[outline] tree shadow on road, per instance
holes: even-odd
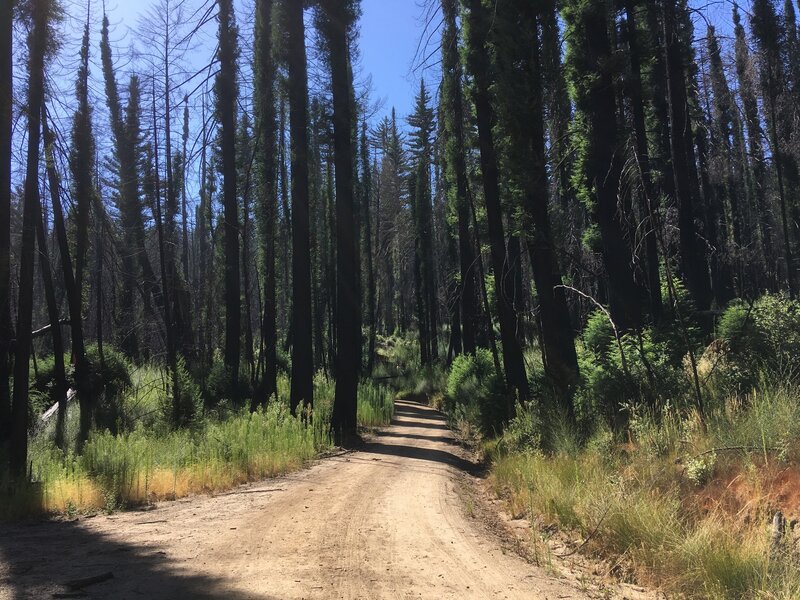
[[[379,431],[375,433],[375,437],[388,438],[401,438],[414,439],[424,441],[439,442],[451,445],[459,445],[456,439],[452,437],[444,436],[404,433],[392,431]]]
[[[363,451],[375,454],[407,458],[444,464],[475,476],[481,472],[480,466],[446,449],[434,448],[420,446],[416,441],[425,441],[456,446],[457,442],[451,437],[440,435],[426,435],[421,432],[408,433],[403,431],[389,430],[376,433],[376,437],[384,439],[386,443],[379,441],[371,441],[364,445]],[[428,407],[407,402],[397,404],[395,414],[401,416],[402,420],[394,419],[391,424],[403,428],[407,427],[425,429],[450,431],[443,417]]]
[[[365,444],[363,451],[375,454],[408,458],[418,460],[429,461],[447,465],[472,475],[478,475],[481,471],[480,466],[454,454],[443,450],[422,447],[410,445],[373,443]]]
[[[67,597],[130,599],[167,599],[188,598],[204,600],[228,599],[235,600],[243,599],[272,600],[272,596],[242,592],[230,587],[230,581],[198,573],[199,565],[174,561],[156,546],[136,546],[92,529],[86,518],[75,521],[49,521],[11,525],[0,524],[0,600],[19,600]],[[111,572],[114,578],[80,589],[70,589],[65,583]],[[141,521],[148,520],[145,513]],[[127,523],[129,527],[137,524]]]

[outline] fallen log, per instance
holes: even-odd
[[[41,336],[45,335],[50,332],[52,328],[52,324],[48,324],[43,327],[36,330],[32,331],[31,335],[34,339]],[[70,325],[70,319],[59,319],[59,325],[64,326]]]
[[[42,422],[46,422],[51,416],[57,412],[59,404],[60,403],[56,402],[46,411],[42,415],[40,419]],[[77,392],[74,388],[70,388],[67,392],[66,399],[67,404],[74,399]]]

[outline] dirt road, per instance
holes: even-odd
[[[85,588],[86,598],[255,598],[333,598],[362,599],[391,598],[491,598],[560,599],[585,597],[576,585],[533,566],[506,549],[473,512],[461,488],[472,465],[461,458],[442,416],[419,404],[399,402],[394,425],[376,435],[361,451],[329,458],[300,473],[212,497],[195,497],[159,505],[156,509],[89,518],[68,522],[0,527],[0,599],[67,597],[64,582],[111,572],[114,578]]]

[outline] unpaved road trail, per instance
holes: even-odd
[[[470,504],[462,490],[472,464],[462,459],[441,415],[417,403],[399,402],[393,426],[377,434],[362,450],[322,460],[307,470],[212,497],[199,496],[160,504],[156,509],[65,521],[0,527],[0,599],[68,597],[64,582],[111,572],[114,578],[85,588],[85,597],[115,599],[229,598],[278,599],[476,598],[564,599],[586,597],[573,582],[533,566],[508,550],[480,519],[471,516]]]

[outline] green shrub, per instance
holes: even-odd
[[[800,352],[800,303],[785,296],[767,294],[758,299],[750,306],[741,301],[734,302],[725,311],[718,325],[718,343],[709,347],[704,355],[706,376],[716,396],[722,399],[731,394],[745,394],[758,385],[758,376],[765,376],[770,380],[796,381],[800,373],[796,358]]]
[[[532,402],[524,405],[518,402],[516,407],[515,414],[504,431],[500,441],[501,447],[504,451],[513,452],[527,452],[540,449],[542,441],[542,422],[539,414]]]
[[[89,371],[89,392],[93,395],[95,408],[93,418],[97,428],[116,431],[125,420],[124,397],[132,385],[131,373],[133,369],[127,358],[112,346],[104,344],[102,358],[97,344],[91,344],[86,347],[86,355]],[[55,377],[54,369],[55,363],[53,355],[37,359],[37,369],[31,368],[31,403],[34,415],[38,416],[56,400],[52,394]],[[70,364],[70,354],[64,354],[68,388],[77,388],[74,366]]]
[[[582,333],[584,347],[598,357],[604,355],[615,341],[614,332],[611,324],[606,315],[601,311],[595,310],[589,317]]]
[[[93,344],[87,347],[87,358],[89,363],[91,376],[91,383],[94,389],[96,405],[94,418],[97,429],[109,429],[114,433],[125,419],[124,397],[132,385],[131,373],[132,367],[127,358],[111,346],[104,345],[102,360],[97,345]],[[70,373],[73,378],[75,373]]]
[[[161,406],[164,421],[168,423],[172,429],[178,429],[192,425],[202,414],[203,402],[199,386],[192,377],[186,367],[185,361],[182,357],[177,360],[176,372],[177,395],[172,388],[173,381],[170,374],[169,393],[164,395]]]
[[[595,314],[590,320],[583,337],[583,344],[578,347],[579,364],[583,382],[576,395],[576,411],[581,422],[591,421],[593,415],[597,415],[611,426],[617,426],[626,418],[622,412],[641,405],[649,406],[658,410],[665,405],[682,406],[691,399],[690,381],[680,362],[675,363],[672,357],[680,354],[671,349],[668,341],[661,339],[650,329],[646,329],[639,334],[632,333],[623,335],[618,345],[610,325],[604,325]]]
[[[205,377],[201,378],[201,392],[206,408],[216,408],[225,400],[229,397],[228,391],[229,383],[229,377],[220,352],[216,351],[210,368],[207,372]]]
[[[506,416],[507,399],[504,393],[503,382],[497,375],[491,353],[487,350],[480,348],[475,355],[462,354],[456,357],[451,366],[447,381],[447,401],[445,407],[455,420],[465,420],[480,428],[486,433],[496,432]]]

